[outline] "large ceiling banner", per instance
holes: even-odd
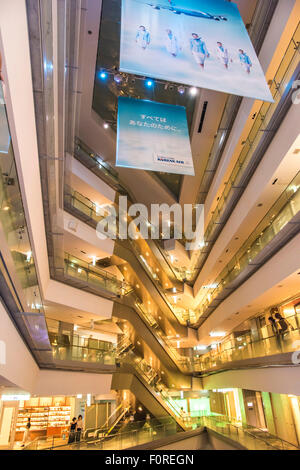
[[[140,100],[124,97],[119,97],[118,102],[117,150],[116,166],[154,171],[187,175],[194,175],[194,171],[185,108],[181,106],[176,106],[144,100]]]
[[[120,71],[185,84],[268,101],[273,101],[261,67],[252,44],[245,27],[236,4],[223,0],[122,0],[121,38],[120,55]]]

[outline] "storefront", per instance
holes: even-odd
[[[28,418],[31,420],[30,437],[33,440],[39,437],[60,436],[67,433],[69,427],[72,412],[75,407],[75,399],[72,397],[33,397],[28,400],[19,402],[19,407],[16,424],[15,437],[16,442],[22,440]]]

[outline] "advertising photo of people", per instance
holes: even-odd
[[[235,4],[222,0],[211,1],[205,0],[158,0],[150,2],[143,0],[123,0],[122,5],[120,59],[120,71],[166,80],[170,80],[188,85],[202,87],[253,98],[272,101],[271,95],[254,49],[238,10]]]

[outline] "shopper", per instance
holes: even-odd
[[[183,407],[181,407],[180,411],[181,417],[183,420],[184,421],[188,420],[187,419],[187,414]]]
[[[77,424],[77,420],[76,417],[74,417],[71,422],[70,427],[68,442],[68,444],[73,443],[75,440],[75,436]]]
[[[270,313],[270,317],[269,315],[268,319],[270,323],[274,334],[277,335],[278,333],[278,328],[276,320],[273,316],[273,315],[276,311],[276,309],[275,308],[271,308]]]
[[[277,319],[280,326],[280,330],[279,332],[280,334],[284,334],[288,329],[290,326],[292,330],[294,329],[290,323],[278,312],[276,313],[275,314],[275,318]]]
[[[31,419],[32,418],[28,417],[28,422],[27,420],[26,426],[23,437],[22,443],[22,447],[24,447],[27,442],[30,438]]]
[[[79,442],[81,438],[81,434],[83,430],[83,419],[82,415],[79,415],[77,420],[76,427],[76,433],[75,438],[76,442]]]

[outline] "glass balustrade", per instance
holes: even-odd
[[[216,237],[215,232],[219,228],[221,219],[226,207],[228,201],[231,196],[233,188],[238,186],[262,138],[267,127],[275,113],[282,97],[290,87],[292,83],[291,79],[299,61],[300,27],[299,23],[278,68],[270,88],[275,103],[264,102],[257,113],[251,129],[238,158],[234,168],[225,186],[223,193],[220,198],[206,229],[205,234],[205,240],[206,244],[211,244]],[[199,258],[197,268],[191,267],[186,279],[193,279],[197,274],[199,269],[206,259],[207,249],[203,253],[199,252]]]
[[[20,331],[28,343],[33,348],[35,357],[40,363],[47,364],[50,350],[50,346],[47,335],[47,329],[44,314],[44,310],[40,293],[34,257],[22,199],[13,146],[7,114],[3,84],[1,80],[0,83],[0,175],[0,230],[2,239],[0,253],[0,269],[5,279],[19,311],[14,311],[14,319]]]
[[[1,129],[0,152],[0,221],[12,259],[16,273],[22,288],[25,293],[26,289],[38,285],[35,266],[32,254],[31,244],[26,221],[15,161],[13,147],[11,139],[3,91],[3,86],[0,80],[0,123]],[[28,308],[32,307],[29,303]]]
[[[24,450],[121,450],[152,442],[178,434],[184,435],[184,431],[179,430],[175,419],[171,417],[162,417],[158,418],[154,418],[148,421],[129,422],[125,424],[123,430],[112,436],[101,437],[87,441],[83,439],[79,442],[67,444],[67,433],[62,439],[62,436],[52,436],[42,439],[39,438],[27,445]],[[300,450],[298,447],[266,431],[233,419],[226,416],[213,413],[199,412],[198,416],[186,416],[187,430],[194,430],[199,429],[199,433],[206,428],[239,444],[248,450]]]
[[[120,280],[114,275],[100,268],[93,264],[82,260],[66,252],[64,257],[65,273],[65,277],[70,277],[86,283],[92,288],[96,288],[107,290],[107,291],[119,296],[127,294],[131,291],[131,287],[126,283]]]
[[[144,246],[143,248],[140,244],[144,241],[139,238],[138,240],[128,239],[128,241],[137,259],[152,280],[157,286],[161,295],[166,303],[180,323],[186,325],[192,316],[187,309],[183,309],[177,308],[170,302],[168,297],[164,294],[165,288],[165,283],[161,275],[162,270],[151,266],[156,264],[156,260],[149,255],[149,262],[144,252],[149,253],[149,248]],[[97,206],[97,205],[81,194],[67,186],[65,196],[65,203],[67,208],[75,209],[92,221],[95,225],[106,216],[100,215]],[[107,209],[107,216],[109,213],[109,209]]]
[[[300,450],[297,446],[285,441],[278,437],[270,434],[266,431],[232,419],[226,416],[213,414],[211,415],[203,416],[194,420],[198,426],[200,425],[204,426],[213,431],[230,439],[239,443],[248,450]]]
[[[100,340],[92,337],[92,331],[90,336],[89,334],[83,335],[77,334],[71,328],[69,332],[65,330],[61,331],[59,321],[47,318],[47,323],[49,338],[52,348],[53,359],[63,361],[71,361],[90,362],[102,364],[115,365],[116,351],[113,344],[109,342]],[[69,325],[72,327],[75,325]]]
[[[250,236],[214,282],[215,288],[208,290],[208,294],[202,301],[199,311],[203,313],[213,300],[238,277],[249,264],[255,263],[255,259],[262,251],[294,217],[300,210],[300,173],[298,173],[291,183],[285,190]]]
[[[297,342],[300,340],[300,313],[286,318],[289,324],[289,329],[284,333],[279,334],[280,328],[278,324],[278,334],[274,334],[271,325],[263,328],[265,337],[256,341],[251,338],[251,334],[246,337],[240,337],[240,343],[237,347],[222,348],[222,344],[217,346],[217,348],[203,355],[198,358],[194,357],[192,367],[194,371],[204,371],[210,369],[217,368],[223,365],[238,361],[264,357],[277,354],[292,353],[299,350],[299,346]],[[262,330],[258,333],[262,335]],[[292,362],[292,357],[289,361]]]

